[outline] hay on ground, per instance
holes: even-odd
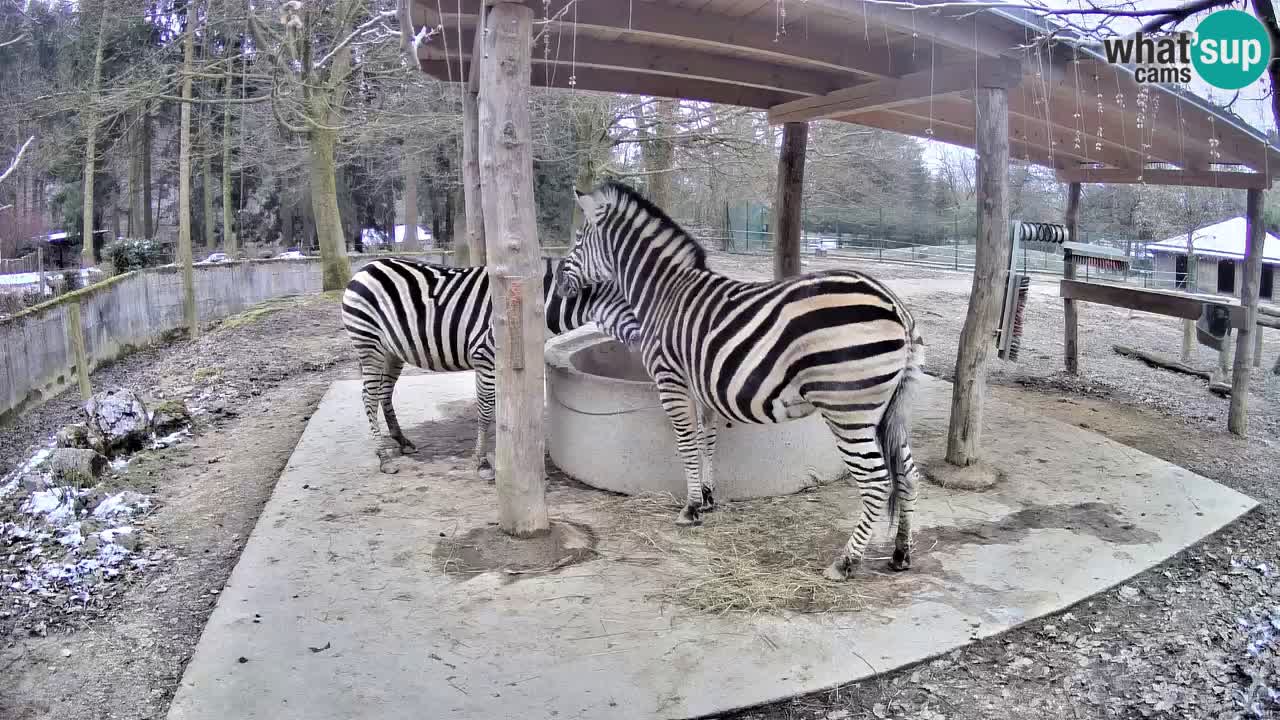
[[[608,554],[616,562],[659,562],[673,571],[666,586],[654,594],[659,599],[715,614],[733,612],[773,614],[787,612],[811,613],[857,611],[868,603],[856,580],[841,583],[827,580],[822,574],[847,539],[856,518],[857,500],[850,501],[846,484],[839,483],[796,495],[730,503],[704,515],[702,527],[678,528],[673,521],[683,503],[669,494],[601,498],[599,509],[611,517],[607,525],[596,528],[623,548],[621,555]]]

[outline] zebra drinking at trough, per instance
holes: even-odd
[[[482,479],[492,479],[495,473],[485,454],[495,403],[495,347],[488,273],[485,267],[450,267],[394,258],[371,261],[352,277],[343,296],[342,320],[358,357],[363,381],[362,397],[383,473],[397,472],[389,463],[398,448],[403,453],[417,452],[413,444],[404,436],[392,404],[393,389],[405,364],[436,372],[475,370],[478,432],[476,450],[477,472]],[[602,330],[626,344],[633,344],[638,333],[638,323],[614,285],[591,286],[567,299],[553,291],[553,263],[545,258],[543,285],[547,330],[557,335],[595,320]],[[381,406],[390,436],[383,436],[377,418]]]
[[[640,353],[674,429],[687,483],[687,497],[676,524],[695,526],[714,504],[715,479],[711,467],[719,418],[741,423],[774,424],[820,412],[862,496],[862,510],[853,534],[824,574],[833,581],[847,578],[859,563],[881,509],[888,506],[891,524],[896,510],[898,525],[890,568],[904,571],[911,563],[912,523],[918,473],[910,452],[907,392],[922,363],[923,344],[909,311],[887,287],[864,274],[843,269],[766,282],[743,282],[710,271],[703,248],[661,210],[624,184],[608,183],[588,194],[577,193],[586,218],[572,249],[557,271],[557,291],[568,298],[596,283],[615,282],[640,322]]]

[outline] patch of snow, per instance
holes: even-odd
[[[54,449],[52,440],[48,446],[37,451],[22,465],[4,476],[0,483],[0,498],[7,496],[17,489],[18,484],[23,476],[42,464],[51,456]]]
[[[188,427],[176,431],[170,434],[160,438],[156,438],[151,444],[151,449],[158,449],[167,447],[176,443],[185,438],[190,436],[190,428]]]
[[[58,543],[64,546],[73,548],[78,547],[83,544],[84,538],[81,532],[81,523],[75,522],[68,525],[62,529],[58,538]]]
[[[83,492],[70,487],[56,487],[47,490],[35,491],[19,510],[28,515],[43,516],[49,524],[61,525],[75,518],[75,501]]]
[[[122,535],[127,535],[135,532],[132,526],[122,526],[120,527],[112,528],[98,532],[98,535],[104,543],[114,543],[117,538]]]
[[[123,471],[129,464],[131,458],[118,458],[110,461],[109,466],[113,472],[118,472]]]
[[[131,515],[139,510],[148,508],[150,504],[149,499],[139,493],[131,491],[124,491],[107,497],[93,511],[93,517],[100,519],[108,519],[124,515]]]

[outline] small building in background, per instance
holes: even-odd
[[[1195,258],[1195,272],[1189,272],[1187,236],[1179,235],[1147,246],[1154,259],[1154,285],[1186,290],[1193,292],[1239,296],[1243,277],[1243,260],[1246,241],[1247,225],[1245,217],[1236,217],[1195,231],[1192,235],[1193,254]],[[1280,238],[1267,232],[1263,249],[1260,299],[1273,300],[1275,296],[1275,281],[1280,260]]]

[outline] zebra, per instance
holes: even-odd
[[[557,270],[557,292],[568,297],[595,283],[616,282],[640,323],[639,351],[674,430],[687,481],[687,496],[675,523],[684,526],[701,524],[701,513],[715,508],[714,452],[719,421],[759,424],[783,422],[819,413],[827,425],[862,498],[862,510],[853,534],[823,575],[833,580],[847,579],[860,563],[876,519],[887,504],[890,524],[899,521],[890,569],[904,571],[911,565],[913,513],[919,476],[909,446],[908,394],[923,361],[923,341],[907,308],[887,287],[865,274],[848,270],[818,272],[777,281],[743,282],[710,271],[704,249],[665,213],[628,186],[611,181],[588,193],[576,192],[585,217],[572,248]]]
[[[478,431],[475,451],[477,475],[491,481],[495,474],[486,454],[495,401],[495,349],[488,273],[485,267],[452,267],[389,257],[368,263],[349,280],[342,301],[342,322],[358,357],[363,383],[361,396],[375,443],[382,473],[396,473],[390,462],[397,452],[413,454],[417,448],[404,436],[392,403],[393,390],[405,364],[436,372],[475,370]],[[638,336],[638,322],[613,284],[589,287],[569,300],[552,291],[553,261],[544,257],[543,284],[547,330],[557,335],[595,320],[604,332],[631,346]],[[383,435],[376,419],[380,405],[390,436]]]

